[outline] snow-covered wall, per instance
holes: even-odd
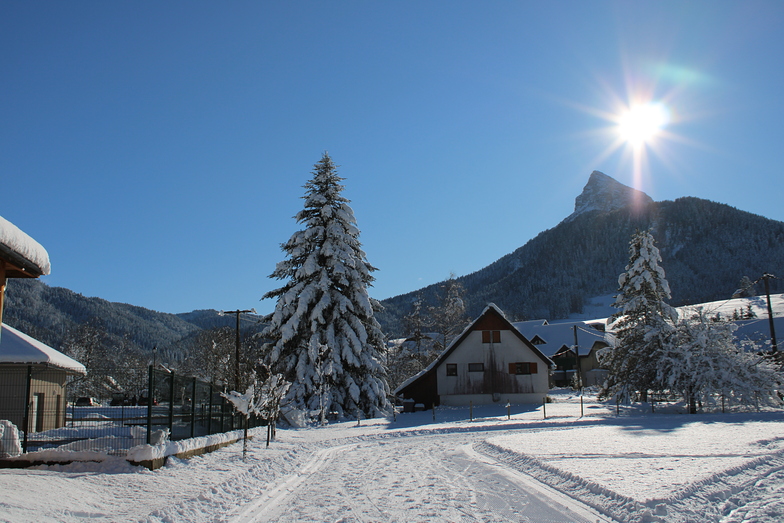
[[[475,330],[467,335],[462,341],[440,364],[437,371],[438,394],[443,405],[465,405],[471,402],[475,404],[510,401],[514,403],[539,403],[549,390],[547,365],[510,330],[495,331],[500,335],[500,342],[490,343],[483,342],[483,331]],[[510,365],[519,364],[526,366],[524,375],[511,372]],[[447,375],[447,368],[451,368],[457,375]]]

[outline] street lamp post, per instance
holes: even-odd
[[[240,309],[232,311],[221,311],[220,315],[229,314],[236,314],[236,328],[235,351],[235,390],[240,393],[240,349],[240,315],[243,313],[249,313],[256,314],[256,309],[244,310],[238,310]]]

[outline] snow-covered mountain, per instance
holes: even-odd
[[[619,183],[605,174],[594,170],[582,192],[575,200],[575,211],[556,226],[541,233],[516,250],[474,273],[456,278],[465,288],[469,316],[474,317],[490,302],[497,304],[513,320],[540,319],[557,320],[581,313],[596,297],[616,294],[618,277],[628,262],[628,243],[635,230],[651,230],[663,259],[662,264],[672,291],[671,305],[677,306],[728,299],[737,288],[742,277],[747,276],[753,281],[765,273],[784,275],[784,223],[739,210],[727,205],[693,197],[685,197],[672,201],[655,202],[648,195]],[[399,319],[409,312],[415,295],[421,294],[428,305],[433,303],[439,285],[432,285],[414,292],[384,300],[385,311],[378,316],[387,333],[398,334]],[[771,280],[771,292],[784,293],[784,280]]]

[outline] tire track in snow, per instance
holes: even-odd
[[[285,477],[282,482],[270,490],[263,493],[260,498],[242,507],[240,513],[224,521],[228,523],[259,523],[267,521],[276,521],[281,504],[299,487],[311,477],[322,469],[332,460],[335,455],[353,448],[358,444],[348,444],[334,447],[330,447],[317,451],[311,459],[298,471]]]
[[[457,435],[445,438],[441,437],[417,436],[395,440],[368,440],[319,450],[297,474],[291,475],[256,501],[243,507],[238,515],[229,519],[230,523],[258,523],[270,521],[293,522],[306,517],[312,520],[349,522],[362,521],[425,521],[484,522],[527,521],[560,523],[593,522],[601,518],[572,499],[541,487],[532,488],[533,479],[523,481],[513,472],[496,461],[472,451],[471,446],[477,439],[475,435]]]

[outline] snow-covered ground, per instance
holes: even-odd
[[[21,522],[130,521],[162,522],[195,521],[257,522],[266,521],[657,521],[775,522],[784,520],[784,412],[689,415],[625,407],[617,417],[615,407],[587,401],[581,418],[579,400],[566,391],[554,395],[556,402],[546,405],[546,420],[541,406],[511,406],[511,420],[504,405],[474,407],[471,422],[468,409],[454,408],[429,411],[399,415],[396,421],[383,419],[333,423],[325,427],[278,430],[278,438],[266,449],[262,428],[243,459],[241,443],[189,460],[171,459],[166,467],[152,472],[113,457],[101,463],[77,463],[59,466],[0,470],[0,521]]]
[[[693,312],[695,308],[702,307],[710,317],[719,314],[726,319],[732,319],[734,312],[743,313],[750,307],[752,312],[760,319],[767,319],[768,315],[766,295],[757,296],[746,298],[734,298],[679,307],[677,309],[680,315],[687,315]],[[614,295],[605,295],[591,298],[587,300],[582,313],[574,313],[569,316],[569,320],[591,321],[608,318],[618,311],[611,306],[615,300]],[[774,317],[784,316],[784,294],[772,294],[770,298]]]

